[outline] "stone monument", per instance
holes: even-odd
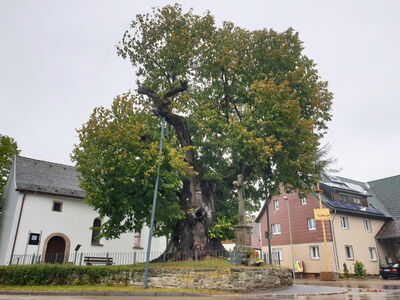
[[[239,174],[237,177],[238,179],[232,183],[237,187],[238,198],[239,202],[239,225],[234,226],[235,238],[235,250],[240,251],[244,251],[251,248],[251,232],[252,226],[247,223],[246,218],[245,212],[244,197],[243,197],[245,185],[243,181],[243,175]]]

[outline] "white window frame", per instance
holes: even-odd
[[[310,258],[313,260],[318,260],[320,259],[320,255],[319,246],[310,246]]]
[[[353,200],[354,204],[359,205],[361,205],[362,201],[361,203],[361,198],[357,197],[353,197]]]
[[[307,197],[302,197],[301,200],[301,205],[306,205],[307,203]]]
[[[363,219],[364,227],[365,231],[368,232],[372,232],[372,228],[371,224],[370,219]]]
[[[273,203],[274,203],[274,210],[279,210],[279,199],[275,199]]]
[[[274,259],[274,254],[277,253],[278,255],[278,257],[279,261],[283,261],[283,255],[282,248],[273,248],[272,251],[272,256]]]
[[[369,247],[370,260],[372,261],[376,261],[378,260],[377,257],[377,251],[375,247]]]
[[[308,228],[309,231],[313,231],[316,230],[316,223],[315,218],[307,218],[307,222]]]
[[[353,247],[350,245],[345,245],[345,255],[347,260],[354,260],[354,254]],[[347,250],[349,249],[350,251]]]
[[[349,228],[349,220],[347,216],[341,216],[340,219],[341,224],[341,228],[344,229],[348,230]]]
[[[272,226],[271,230],[273,235],[281,234],[281,224],[271,224],[271,228]]]

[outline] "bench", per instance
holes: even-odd
[[[113,263],[113,258],[111,257],[95,257],[85,256],[84,259],[84,263],[87,265],[99,264],[108,265],[112,265]]]

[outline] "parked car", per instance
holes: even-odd
[[[400,278],[400,268],[399,263],[392,263],[394,264],[389,264],[384,266],[380,268],[379,272],[380,276],[384,279],[386,279],[390,277],[396,277]]]

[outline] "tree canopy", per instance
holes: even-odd
[[[8,136],[0,134],[0,197],[3,193],[3,192],[13,161],[13,156],[19,154],[20,150],[18,150],[18,147],[16,141],[12,138]]]
[[[153,9],[153,13],[138,15],[117,46],[118,54],[131,60],[137,76],[138,93],[130,93],[117,97],[111,109],[98,108],[79,132],[80,142],[75,148],[73,155],[83,179],[82,184],[88,194],[88,200],[102,215],[110,217],[103,229],[105,236],[112,237],[148,222],[156,165],[161,162],[161,180],[156,218],[158,234],[171,233],[175,249],[179,243],[185,248],[212,248],[214,239],[229,237],[230,231],[221,229],[237,222],[237,201],[232,182],[242,173],[248,187],[245,191],[247,210],[256,210],[266,195],[278,194],[281,184],[288,190],[309,190],[318,178],[321,167],[315,160],[322,137],[329,121],[332,95],[327,88],[327,83],[321,80],[313,61],[303,54],[303,46],[296,31],[290,28],[283,32],[265,29],[251,31],[239,27],[230,22],[224,22],[221,27],[215,25],[213,16],[209,13],[199,16],[190,11],[184,13],[179,5]],[[169,129],[163,156],[158,156],[159,117],[165,117]]]

